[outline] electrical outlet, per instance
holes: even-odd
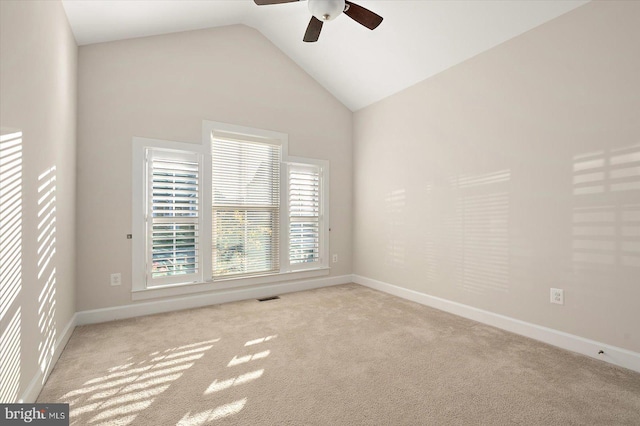
[[[338,254],[333,254],[332,257],[332,261],[333,263],[337,263],[338,261]]]
[[[110,275],[110,285],[113,286],[117,286],[121,285],[121,273],[115,273]]]
[[[550,291],[550,302],[554,304],[564,305],[564,298],[563,289],[551,288]]]

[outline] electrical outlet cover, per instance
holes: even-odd
[[[551,288],[550,291],[550,302],[554,304],[564,305],[564,300],[563,289]]]
[[[119,273],[115,273],[110,275],[110,285],[113,286],[117,286],[121,285],[121,274]]]

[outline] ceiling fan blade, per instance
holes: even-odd
[[[379,26],[383,19],[382,17],[371,11],[363,7],[353,3],[345,0],[345,4],[348,6],[344,13],[351,18],[362,25],[372,30]]]
[[[305,42],[316,42],[319,38],[323,26],[323,22],[316,18],[312,16],[305,33],[303,40]]]
[[[263,5],[280,4],[301,1],[299,0],[254,0],[255,4],[260,6]]]

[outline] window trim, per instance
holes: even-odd
[[[219,122],[202,120],[202,139],[200,143],[188,143],[138,137],[133,137],[132,210],[132,300],[141,300],[190,294],[296,280],[316,278],[330,275],[329,258],[330,220],[329,216],[330,172],[330,161],[300,157],[289,157],[288,152],[288,134]],[[201,217],[200,230],[201,250],[205,253],[202,257],[202,273],[199,281],[146,287],[146,239],[144,210],[146,198],[145,194],[146,164],[145,153],[148,148],[153,148],[191,152],[211,157],[211,137],[216,133],[222,137],[234,137],[255,142],[266,141],[272,145],[276,141],[281,147],[281,173],[287,173],[289,163],[308,164],[320,167],[322,171],[321,207],[322,213],[321,250],[322,262],[314,267],[292,269],[289,260],[289,248],[288,191],[280,190],[281,221],[280,230],[280,272],[240,277],[224,277],[212,278],[212,232],[211,209],[203,206],[211,206],[212,200],[211,161],[202,161],[202,199],[203,213]],[[283,180],[281,174],[281,189],[288,189],[287,180]]]
[[[319,268],[329,268],[329,251],[330,221],[328,203],[330,191],[329,192],[330,174],[329,161],[302,157],[289,157],[283,163],[287,165],[282,172],[286,175],[291,165],[310,165],[320,168],[320,181],[321,185],[320,192],[320,222],[319,227],[320,231],[319,242],[319,251],[321,260],[317,265],[307,266],[302,264],[296,268],[292,268],[290,263],[288,242],[290,222],[288,213],[289,209],[289,200],[287,194],[284,195],[285,199],[284,209],[286,209],[284,223],[287,245],[286,253],[282,255],[286,263],[288,272],[318,269]],[[289,176],[285,176],[287,182]],[[285,183],[284,187],[289,187]]]
[[[204,160],[200,153],[180,150],[168,150],[155,147],[145,149],[145,163],[147,167],[145,201],[146,237],[147,235],[145,260],[146,266],[146,276],[147,287],[154,288],[162,287],[180,282],[197,282],[202,280],[203,254],[201,250],[201,226],[203,221],[202,190],[202,164]],[[198,181],[196,217],[155,217],[152,210],[153,188],[153,172],[154,164],[157,159],[191,161],[197,164]],[[170,275],[162,277],[154,278],[153,273],[153,229],[156,223],[161,224],[171,224],[176,222],[193,223],[196,227],[195,235],[196,241],[196,271],[185,275]]]
[[[203,280],[202,271],[210,270],[210,260],[205,256],[201,256],[201,272],[197,280],[189,283],[169,284],[147,287],[146,281],[147,269],[147,222],[145,217],[147,196],[146,192],[147,168],[147,162],[146,153],[148,149],[153,149],[189,153],[194,153],[200,156],[206,155],[201,144],[196,144],[138,137],[133,137],[132,168],[132,292],[156,290],[168,287],[191,285]],[[199,226],[201,230],[200,241],[201,247],[210,247],[210,226],[201,213]],[[201,194],[203,205],[209,205],[211,196],[204,187]],[[203,174],[207,171],[207,162],[203,160],[202,164]]]
[[[212,168],[212,192],[216,192],[214,180],[222,179],[218,181],[221,191],[232,197],[233,201],[227,199],[228,203],[214,196],[211,208],[213,229],[212,236],[212,280],[217,281],[235,278],[274,274],[282,271],[281,259],[279,255],[283,242],[279,231],[282,224],[282,197],[283,183],[281,178],[283,163],[282,153],[283,149],[282,139],[260,138],[236,134],[232,135],[214,130],[209,138],[212,152],[211,158]],[[243,211],[246,215],[243,227],[257,225],[249,218],[268,214],[270,225],[268,241],[270,254],[259,257],[265,261],[261,269],[252,269],[251,264],[228,262],[216,263],[224,257],[224,250],[216,251],[216,218],[229,215],[233,216]],[[258,166],[260,171],[263,165],[268,165],[270,171],[262,175],[252,176],[261,183],[269,185],[265,189],[269,196],[267,200],[259,200],[263,191],[254,194],[250,187],[244,188],[235,185],[227,186],[233,178],[245,179],[245,166]],[[226,269],[233,266],[240,267],[241,271],[219,274],[218,268]],[[216,153],[227,159],[238,156],[235,160],[228,163],[217,159]],[[250,192],[258,199],[249,196],[252,201],[248,202],[244,198]],[[258,258],[249,256],[245,258],[241,256],[245,260],[258,260]],[[230,228],[223,227],[219,229],[224,232]],[[248,270],[243,267],[249,266]]]

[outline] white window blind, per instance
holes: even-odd
[[[307,164],[289,164],[287,176],[288,180],[289,251],[289,262],[293,268],[308,267],[314,267],[321,262],[321,204],[321,171],[318,166]]]
[[[214,278],[279,272],[280,171],[281,149],[279,145],[218,138],[212,140],[212,274]]]
[[[199,244],[200,198],[200,176],[201,170],[200,161],[197,154],[177,152],[150,148],[147,152],[148,192],[147,232],[148,234],[147,285],[158,285],[196,280],[200,275]]]

